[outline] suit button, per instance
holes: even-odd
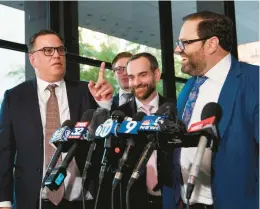
[[[40,148],[43,148],[43,144],[40,144]]]
[[[40,168],[35,169],[38,170],[36,171],[40,173],[41,171],[41,169]]]

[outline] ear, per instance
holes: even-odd
[[[207,40],[207,48],[208,54],[212,54],[215,53],[216,49],[217,50],[219,46],[219,41],[218,37],[214,36],[213,37]]]
[[[29,55],[29,59],[31,64],[34,69],[35,67],[35,62],[34,55],[30,53]]]
[[[156,80],[156,81],[160,81],[161,76],[161,72],[159,68],[157,68],[154,72]]]

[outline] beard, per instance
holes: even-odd
[[[203,50],[200,50],[190,55],[183,53],[187,58],[188,63],[186,64],[182,64],[182,65],[181,69],[182,73],[189,74],[187,75],[194,76],[201,75],[202,73],[205,69],[206,68],[205,55]]]
[[[141,84],[137,86],[132,87],[131,90],[133,94],[137,99],[141,100],[145,100],[150,97],[152,93],[156,90],[156,85],[153,83],[149,83],[151,84]],[[144,88],[145,89],[141,91],[143,92],[138,93],[138,91],[136,91],[140,88]]]

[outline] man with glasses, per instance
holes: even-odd
[[[128,76],[126,72],[126,69],[127,63],[130,57],[132,57],[132,54],[128,52],[122,52],[118,54],[117,54],[113,60],[112,63],[112,68],[114,72],[115,76],[115,78],[117,81],[120,88],[118,94],[113,97],[113,100],[112,109],[114,109],[119,106],[125,103],[130,101],[132,99],[132,95],[131,91],[129,87],[129,81]]]
[[[42,202],[42,209],[77,209],[82,208],[81,189],[81,175],[85,161],[88,148],[87,143],[81,142],[84,144],[78,148],[75,156],[71,162],[68,169],[68,174],[59,190],[53,192],[46,188],[42,191],[42,199],[40,199],[40,194],[41,182],[48,164],[56,149],[49,142],[50,138],[56,129],[58,129],[64,121],[70,119],[74,122],[80,121],[84,112],[89,109],[95,109],[99,106],[108,107],[111,105],[113,90],[112,86],[104,80],[104,62],[101,66],[98,80],[96,84],[92,81],[88,84],[87,82],[63,80],[66,70],[66,49],[60,36],[52,30],[42,30],[31,37],[29,41],[28,48],[30,62],[35,71],[36,78],[25,82],[11,89],[6,91],[2,105],[0,115],[0,208],[11,208],[11,202],[13,202],[13,190],[16,197],[16,207],[20,209],[34,209],[39,208],[39,204]],[[94,204],[93,197],[95,194],[88,192],[86,199],[90,199],[86,203],[86,208],[93,208]],[[64,158],[63,154],[57,165]],[[15,168],[13,178],[13,168]]]
[[[183,18],[184,23],[181,29],[175,53],[181,56],[182,60],[182,72],[192,76],[185,85],[178,99],[178,116],[185,123],[187,128],[192,124],[201,120],[201,113],[204,106],[210,102],[218,102],[222,109],[222,116],[217,127],[219,132],[218,139],[218,148],[217,152],[213,152],[207,147],[203,157],[198,178],[190,200],[190,209],[243,209],[247,208],[254,209],[258,209],[259,199],[259,173],[258,169],[259,159],[259,67],[239,62],[231,55],[232,43],[234,34],[232,21],[228,17],[211,12],[206,11],[192,14]],[[186,194],[187,182],[191,165],[193,162],[197,148],[181,148],[180,161],[183,182],[181,196],[185,209],[187,203]]]

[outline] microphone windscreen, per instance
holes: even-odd
[[[155,114],[156,115],[166,115],[173,120],[175,120],[176,116],[176,104],[172,102],[167,102],[165,103],[159,107]]]
[[[217,124],[218,124],[222,116],[222,110],[221,106],[217,103],[213,102],[209,102],[211,103],[207,103],[204,107],[201,114],[201,120],[203,120],[210,117],[214,116],[216,117],[215,122]]]
[[[70,120],[67,120],[63,122],[62,127],[65,127],[66,126],[70,128],[71,130],[75,125],[75,123],[74,122]]]
[[[124,120],[125,116],[124,112],[123,112],[119,110],[116,110],[112,112],[111,117],[111,118],[116,120],[120,123]]]
[[[102,124],[109,118],[110,114],[109,110],[104,108],[98,108],[94,113],[91,121],[89,127],[89,131],[93,134],[94,134],[97,128],[100,124]]]
[[[88,110],[84,112],[82,118],[81,117],[81,122],[85,122],[89,121],[90,122],[93,116],[93,113],[97,110],[93,109],[88,109]]]
[[[147,115],[143,112],[137,112],[133,117],[133,121],[142,121],[143,117]]]

